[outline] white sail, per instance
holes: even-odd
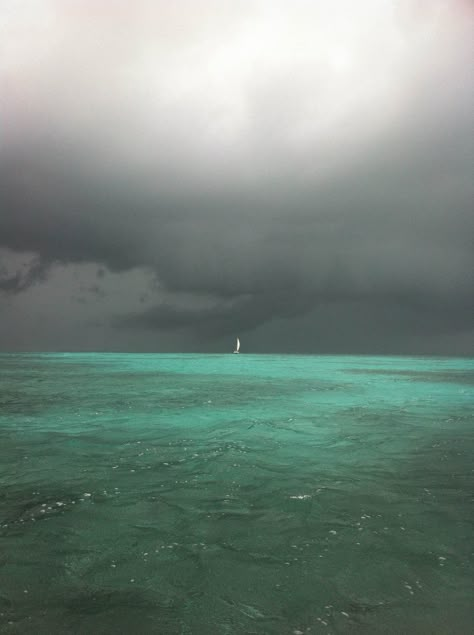
[[[239,353],[240,347],[240,341],[238,337],[237,337],[236,341],[236,345],[235,348],[234,353]]]

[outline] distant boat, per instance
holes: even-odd
[[[240,341],[238,337],[237,337],[236,341],[235,350],[233,351],[234,355],[235,353],[239,353],[240,347]]]

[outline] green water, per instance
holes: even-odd
[[[200,635],[326,633],[416,633],[465,634],[473,631],[474,563],[473,507],[474,477],[474,360],[369,357],[217,355],[0,354],[0,633],[32,634],[151,633]]]

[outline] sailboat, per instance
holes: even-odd
[[[237,337],[236,341],[235,350],[234,349],[233,353],[239,353],[240,347],[240,341],[238,337]]]

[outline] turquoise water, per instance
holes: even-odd
[[[417,358],[247,355],[0,354],[0,633],[42,634],[147,633],[211,635],[329,633],[470,633],[473,627],[474,360]]]

